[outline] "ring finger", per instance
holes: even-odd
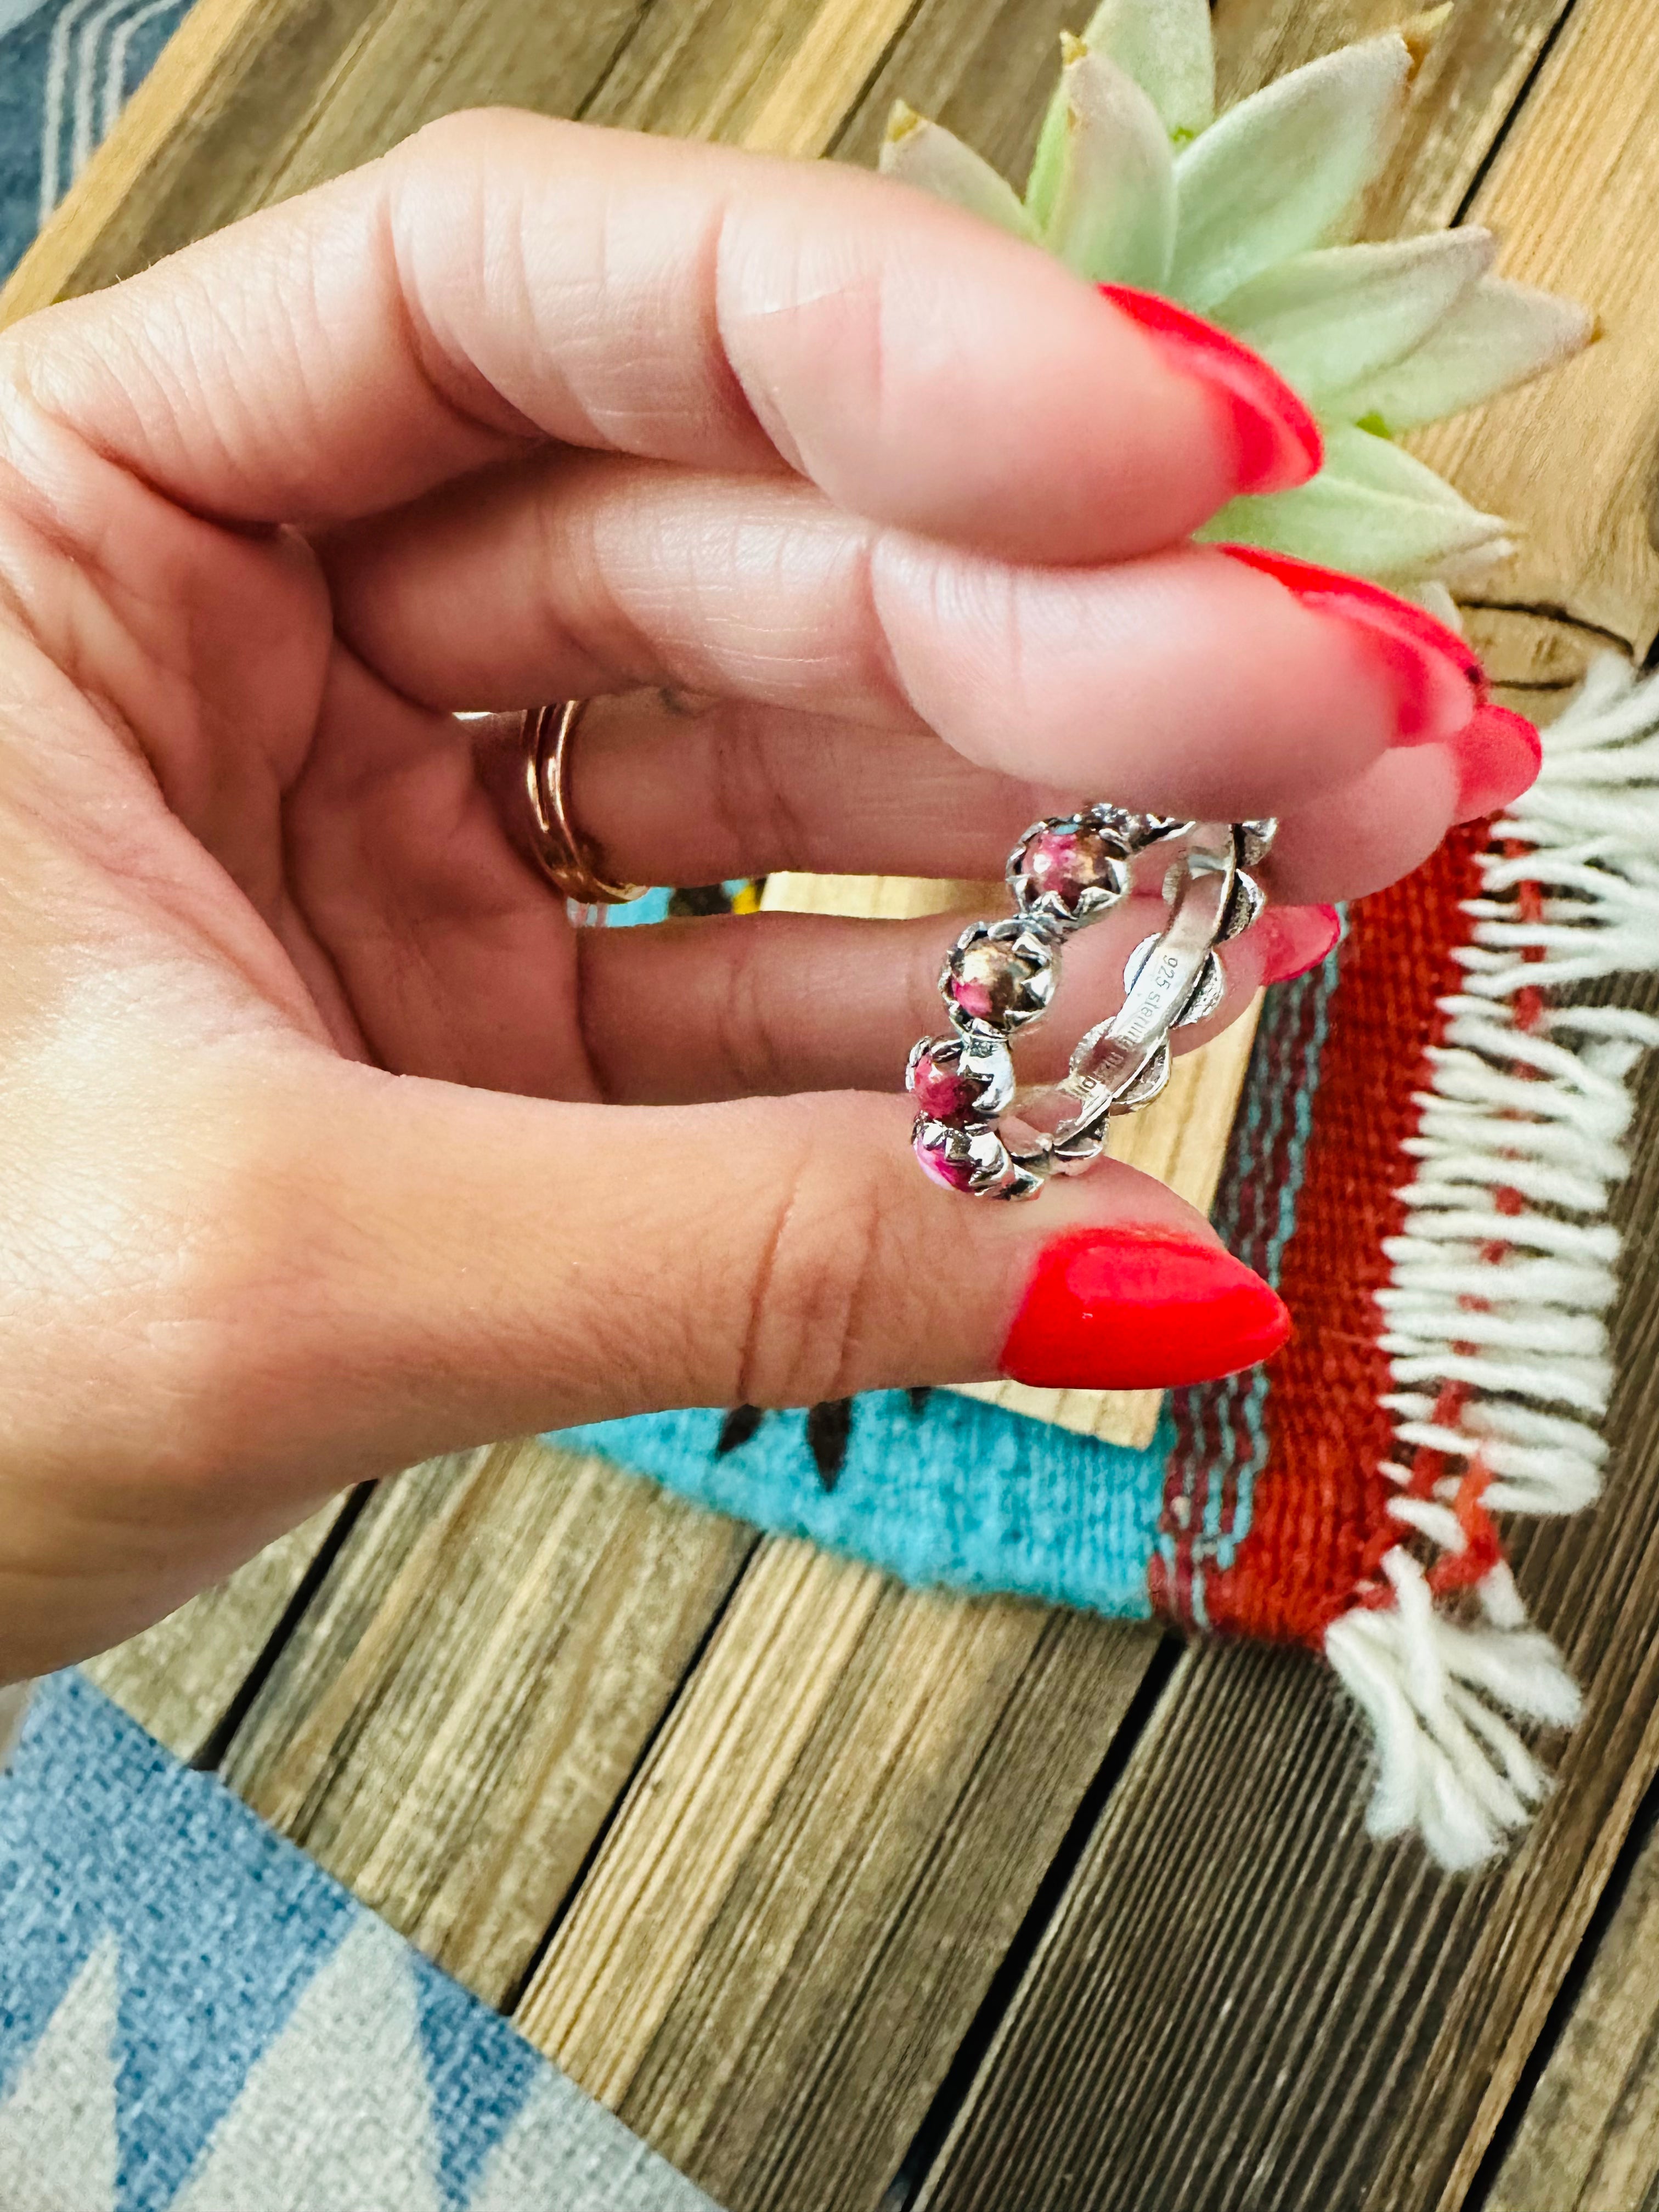
[[[593,700],[572,740],[568,776],[573,815],[615,877],[685,886],[784,871],[983,882],[1000,878],[1010,848],[1033,820],[1122,793],[1115,789],[1064,787],[1003,775],[969,763],[925,730],[878,730],[841,718],[652,691]],[[1395,879],[1431,852],[1460,813],[1458,759],[1448,747],[1394,749],[1347,787],[1287,812],[1266,880],[1280,902],[1327,902],[1362,896]],[[1525,787],[1535,763],[1522,742],[1509,773],[1510,788],[1490,788],[1496,762],[1467,813],[1484,812]],[[517,718],[500,727],[502,740],[516,741]]]
[[[1188,814],[1270,814],[1360,773],[1393,742],[1446,738],[1467,725],[1475,703],[1465,653],[1408,608],[1282,579],[1214,549],[1184,547],[1100,568],[1021,567],[865,523],[795,483],[696,477],[648,464],[562,456],[469,483],[335,537],[324,548],[341,633],[356,654],[398,692],[434,708],[501,707],[661,683],[893,730],[931,729],[959,753],[1003,773],[1110,789],[1125,805]]]

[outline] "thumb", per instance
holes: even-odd
[[[338,1067],[323,1116],[307,1104],[309,1294],[301,1343],[289,1342],[281,1429],[314,1479],[319,1460],[347,1455],[339,1479],[504,1435],[686,1405],[793,1406],[882,1387],[991,1379],[1089,1388],[1136,1388],[1205,1380],[1255,1363],[1285,1341],[1289,1321],[1274,1291],[1225,1251],[1203,1217],[1150,1177],[1107,1161],[1083,1179],[1053,1182],[1036,1204],[988,1204],[936,1188],[915,1166],[903,1100],[853,1092],[668,1109],[556,1104]]]

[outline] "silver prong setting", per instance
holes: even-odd
[[[1216,1014],[1225,998],[1226,977],[1216,949],[1251,927],[1267,899],[1250,871],[1267,856],[1277,824],[1267,819],[1219,824],[1131,811],[1103,803],[1032,824],[1012,853],[1006,872],[1016,911],[1008,920],[974,922],[952,945],[939,977],[951,1030],[912,1048],[905,1083],[919,1109],[911,1139],[919,1163],[936,1182],[966,1195],[1024,1200],[1037,1194],[1048,1176],[1084,1171],[1103,1150],[1109,1119],[1151,1103],[1170,1081],[1172,1032]],[[1136,859],[1159,846],[1170,852],[1163,882],[1167,913],[1164,930],[1139,945],[1126,964],[1124,1006],[1086,1033],[1073,1050],[1069,1074],[1051,1095],[1064,1117],[1051,1129],[1023,1104],[1004,1133],[1000,1122],[1018,1103],[1010,1039],[1047,1012],[1057,989],[1062,953],[1070,938],[1130,896]]]

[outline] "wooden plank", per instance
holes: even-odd
[[[1037,125],[1057,76],[1060,33],[1078,30],[1091,10],[1086,0],[921,0],[893,43],[865,94],[833,142],[836,156],[873,167],[893,100],[901,96],[963,137],[1004,173],[1023,186],[1036,140]]]
[[[223,224],[380,154],[427,121],[467,106],[501,100],[555,114],[580,112],[647,9],[650,0],[545,0],[533,10],[503,7],[489,0],[198,0],[95,157],[0,294],[0,324],[60,298],[108,284]]]
[[[824,151],[909,9],[913,0],[823,0],[816,8],[799,0],[750,0],[738,7],[726,0],[684,0],[668,7],[659,3],[644,14],[638,35],[620,57],[589,112],[593,120],[696,139],[716,139],[769,153],[809,157]]]
[[[1587,1685],[1586,1719],[1560,1751],[1560,1788],[1523,1847],[1479,1881],[1443,1880],[1411,1846],[1381,1853],[1357,1833],[1367,1764],[1358,1734],[1325,1677],[1290,1654],[1196,1653],[1147,1730],[917,2206],[942,2212],[1004,2203],[1008,2174],[1019,2173],[1023,2208],[1272,2207],[1273,2212],[1461,2205],[1555,1996],[1641,1794],[1659,1766],[1659,1075],[1649,1074],[1632,1149],[1638,1165],[1620,1210],[1635,1225],[1620,1322],[1612,1493],[1594,1522],[1527,1528],[1513,1546],[1522,1592]],[[1650,13],[1626,0],[1580,0],[1475,204],[1507,210],[1523,272],[1596,299],[1602,271],[1619,270],[1621,325],[1639,333],[1582,376],[1468,426],[1438,459],[1484,469],[1490,496],[1534,516],[1534,593],[1510,602],[1528,654],[1544,651],[1556,608],[1640,640],[1659,628],[1659,593],[1645,540],[1645,480],[1628,464],[1653,377],[1646,353],[1659,300],[1643,210],[1659,182]],[[1631,167],[1592,219],[1575,167],[1594,100],[1597,143],[1587,167],[1605,180],[1600,133]],[[1443,83],[1443,114],[1490,145],[1499,117],[1472,118]],[[1659,990],[1646,978],[1627,1000],[1654,1007]],[[1572,455],[1573,491],[1557,475],[1557,453]]]
[[[1650,1832],[1589,1966],[1565,2028],[1534,2088],[1484,2205],[1484,2212],[1610,2212],[1610,2208],[1648,2208],[1659,2199],[1659,1841]]]
[[[1540,721],[1547,721],[1580,683],[1589,664],[1601,653],[1618,647],[1619,641],[1556,613],[1542,613],[1495,599],[1465,601],[1463,610],[1468,637],[1487,667],[1499,697]]]
[[[346,1506],[337,1498],[258,1554],[224,1583],[209,1589],[146,1632],[86,1663],[82,1671],[143,1728],[184,1761],[197,1759],[224,1722],[235,1696],[265,1650]]]
[[[1156,1641],[1146,1632],[1018,1604],[901,1591],[869,1569],[778,1540],[755,1564],[526,1995],[516,2024],[732,2211],[876,2207],[1140,1680]]]
[[[1601,316],[1604,340],[1556,375],[1477,413],[1420,434],[1413,446],[1480,507],[1516,518],[1522,530],[1518,558],[1500,574],[1500,597],[1512,604],[1559,609],[1617,637],[1642,659],[1659,632],[1659,561],[1650,526],[1653,393],[1659,379],[1650,214],[1659,179],[1659,14],[1644,0],[1577,0],[1541,68],[1518,123],[1504,141],[1470,210],[1502,236],[1505,273],[1580,298]]]
[[[222,1771],[249,1803],[477,1995],[500,2004],[515,1990],[753,1546],[753,1532],[680,1503],[604,1462],[530,1442],[430,1464],[382,1489],[356,1528],[230,1747]]]
[[[1498,130],[1522,94],[1540,54],[1573,4],[1571,0],[1459,0],[1443,23],[1421,70],[1394,160],[1370,203],[1365,228],[1372,236],[1393,236],[1444,225],[1454,220],[1490,155]],[[1227,106],[1273,78],[1352,40],[1385,33],[1419,10],[1401,0],[1217,0],[1218,100]]]
[[[44,305],[112,283],[257,206],[269,196],[267,183],[341,58],[374,16],[396,0],[198,0],[94,159],[0,293],[0,325]]]

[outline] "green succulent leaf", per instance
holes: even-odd
[[[1487,277],[1471,289],[1417,349],[1395,363],[1359,375],[1330,398],[1332,410],[1354,418],[1371,414],[1396,433],[1462,411],[1558,365],[1583,348],[1595,335],[1594,317],[1573,301],[1498,278]]]
[[[1176,298],[1206,311],[1273,264],[1330,241],[1381,168],[1396,131],[1412,65],[1409,48],[1396,33],[1337,51],[1278,80],[1230,110],[1176,157],[1178,228],[1170,283]]]
[[[1206,541],[1248,543],[1383,580],[1421,574],[1504,542],[1506,525],[1474,507],[1433,471],[1387,441],[1348,425],[1337,425],[1327,436],[1325,467],[1310,483],[1285,493],[1244,498],[1231,502],[1198,534]]]
[[[1116,282],[1156,290],[1168,279],[1175,234],[1175,178],[1170,145],[1158,114],[1139,85],[1112,61],[1076,44],[1068,52],[1060,82],[1064,117],[1053,156],[1054,166],[1042,240],[1067,266],[1091,282]]]
[[[1083,33],[1083,44],[1121,68],[1146,92],[1170,138],[1184,143],[1209,127],[1214,118],[1215,66],[1209,0],[1102,0]]]
[[[923,117],[901,100],[894,104],[879,158],[880,171],[991,222],[1018,236],[1036,242],[1037,229],[1013,189],[988,162],[946,129]]]
[[[1571,303],[1492,276],[1492,240],[1476,227],[1386,244],[1349,244],[1356,208],[1388,159],[1413,73],[1450,10],[1443,5],[1291,73],[1217,118],[1209,0],[1098,0],[1082,40],[1062,35],[1062,72],[1046,114],[1023,202],[982,159],[940,126],[896,105],[881,168],[1050,251],[1084,277],[1158,290],[1215,319],[1261,354],[1313,404],[1327,430],[1324,466],[1298,489],[1236,500],[1198,534],[1250,543],[1380,579],[1455,622],[1450,589],[1467,588],[1511,551],[1502,520],[1477,510],[1431,470],[1393,443],[1393,434],[1467,408],[1565,359],[1594,335],[1590,317]]]
[[[1252,279],[1214,308],[1214,319],[1264,356],[1316,410],[1409,356],[1468,295],[1492,264],[1496,243],[1485,229],[1468,227],[1402,241],[1325,248],[1293,257]]]

